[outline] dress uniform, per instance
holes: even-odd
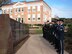
[[[54,32],[53,28],[53,24],[50,24],[49,28],[50,26],[49,30],[50,36],[49,36],[51,44],[53,45],[54,43],[54,37],[53,32]]]
[[[47,40],[50,42],[52,42],[51,35],[51,28],[50,24],[47,24]]]
[[[58,35],[57,31],[58,32],[57,30],[58,24],[54,24],[54,28],[53,26],[54,30],[54,37],[55,37],[54,41],[55,45],[55,49],[58,49],[59,47],[58,48],[59,44]]]
[[[57,29],[56,33],[57,37],[57,42],[59,54],[64,54],[64,42],[63,44],[64,36],[64,25],[63,24],[59,24],[58,26],[57,24],[56,31]],[[58,20],[61,21],[63,20]]]
[[[44,24],[42,29],[43,31],[43,37],[46,38],[46,24]]]
[[[48,30],[49,32],[48,27],[49,27],[48,22],[50,21],[47,21],[43,27],[43,36],[46,40],[47,39],[49,35],[48,34]]]

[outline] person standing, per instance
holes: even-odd
[[[63,20],[59,20],[58,23],[58,25],[56,27],[56,31],[57,43],[58,50],[58,54],[64,54],[64,42],[63,44],[64,36],[64,27],[63,23],[64,21]]]
[[[48,36],[48,34],[47,36],[48,32],[48,27],[49,21],[45,22],[45,24],[43,26],[43,36],[46,40]]]
[[[59,25],[60,23],[59,28],[59,37],[60,43],[59,41],[60,45],[59,47],[61,48],[59,49],[60,51],[59,50],[60,54],[64,54],[64,27],[63,22],[65,21],[61,20],[60,19]]]
[[[59,51],[59,42],[58,35],[59,37],[58,33],[60,32],[58,32],[59,20],[57,20],[55,25],[54,26],[54,30],[55,42],[55,50],[56,48],[58,53]]]

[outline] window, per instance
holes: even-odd
[[[18,22],[20,22],[20,20],[22,19],[18,18]]]
[[[20,12],[20,8],[18,8],[18,12]]]
[[[32,10],[28,9],[28,13],[29,12]]]
[[[37,9],[32,9],[33,12],[37,11],[35,10]]]
[[[32,17],[30,16],[32,15],[28,14],[28,18]]]
[[[35,18],[36,15],[34,14],[32,14],[32,18]]]
[[[23,17],[22,19],[22,24],[23,22]]]
[[[10,9],[10,14],[12,14],[12,9]]]
[[[17,8],[16,11],[17,13]]]
[[[30,18],[27,19],[30,20]]]
[[[4,10],[4,14],[6,14],[6,10]]]
[[[32,19],[35,20],[35,18]]]
[[[33,13],[34,12],[36,11],[36,7],[34,5],[32,8]]]
[[[31,10],[30,6],[29,8],[28,6],[28,12],[32,11]]]
[[[40,11],[40,6],[39,7],[38,5],[37,10]]]
[[[17,22],[17,17],[16,20]]]
[[[40,21],[40,14],[37,14],[37,20]]]
[[[22,11],[24,11],[24,8],[22,8]]]
[[[35,16],[37,15],[33,14],[32,15],[32,20],[34,21],[35,20]]]
[[[40,14],[38,14],[37,16],[39,19],[40,15]]]
[[[47,16],[45,15],[42,17],[45,19],[43,19],[45,23],[47,20]]]
[[[40,20],[40,18],[37,19]]]

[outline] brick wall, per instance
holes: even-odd
[[[0,54],[13,54],[14,50],[13,50],[16,45],[26,37],[29,36],[29,29],[27,24],[23,24],[18,22],[14,20],[9,18],[9,15],[5,15],[3,14],[1,15],[0,16]]]

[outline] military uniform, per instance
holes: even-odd
[[[59,25],[59,38],[58,36],[60,45],[59,47],[61,48],[59,49],[61,54],[64,54],[64,42],[63,44],[64,36],[64,25]]]
[[[50,24],[45,24],[43,27],[43,36],[46,40],[50,41]]]
[[[42,29],[43,31],[43,37],[46,38],[46,24],[44,24]]]
[[[56,35],[57,39],[57,43],[59,54],[64,54],[64,42],[63,44],[64,36],[64,26],[62,25],[57,25],[56,29],[56,33],[57,37]]]
[[[58,37],[57,32],[57,28],[58,24],[54,24],[53,27],[54,32],[53,30],[54,34],[54,42],[55,46],[54,44],[55,48],[56,49],[60,48],[58,47],[59,41],[57,35]]]

